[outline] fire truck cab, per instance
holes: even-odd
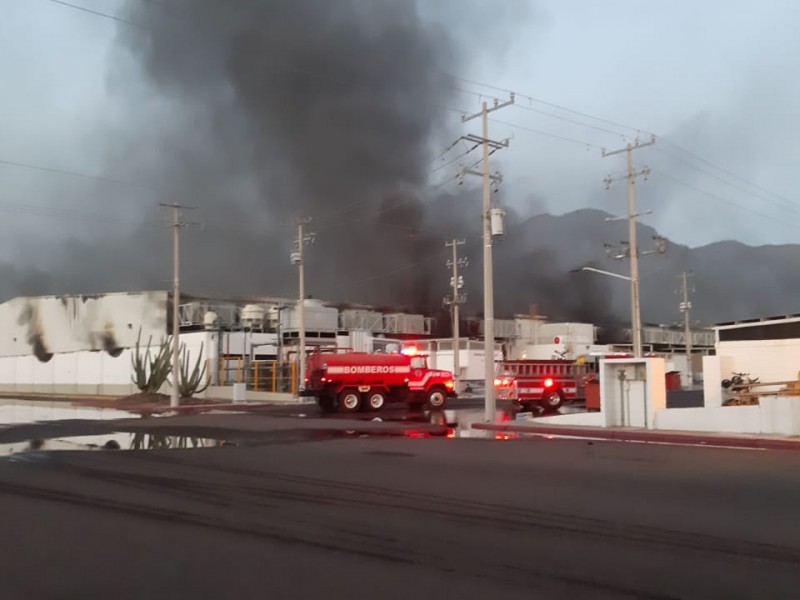
[[[558,410],[564,402],[570,402],[580,398],[585,398],[585,385],[596,378],[597,368],[594,362],[578,362],[567,360],[511,360],[502,362],[498,365],[495,383],[496,395],[499,400],[508,400],[527,409],[531,408],[533,404],[538,404],[548,411]]]

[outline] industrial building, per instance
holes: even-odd
[[[707,404],[718,406],[724,402],[724,392],[720,382],[724,379],[729,379],[735,374],[740,373],[759,381],[760,385],[753,389],[754,394],[774,392],[800,378],[800,315],[792,315],[768,317],[716,324],[713,328],[715,339],[715,355],[705,358],[703,367],[707,374],[704,386],[704,394]]]
[[[132,359],[138,340],[142,352],[165,341],[172,329],[172,296],[167,290],[91,295],[19,297],[0,304],[0,392],[125,395],[137,391],[132,382]],[[212,386],[207,394],[223,393],[216,387],[244,382],[253,393],[295,394],[299,377],[296,370],[300,331],[296,299],[264,298],[241,300],[217,300],[182,296],[179,311],[181,340],[191,362],[200,361]],[[389,351],[402,344],[415,344],[431,357],[432,367],[453,370],[454,339],[431,339],[432,319],[424,315],[379,311],[367,306],[337,306],[315,299],[304,300],[306,347],[348,348],[366,352]],[[510,357],[571,359],[625,350],[625,339],[617,346],[597,345],[595,325],[582,323],[552,323],[541,317],[522,316],[497,321],[495,360]],[[648,326],[644,331],[645,349],[665,356],[675,370],[680,370],[683,331]],[[485,365],[485,349],[481,339],[466,338],[459,340],[460,380],[483,380]],[[713,333],[699,330],[693,343],[699,354],[707,353],[713,345]]]

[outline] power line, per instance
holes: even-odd
[[[457,162],[471,153],[479,147],[479,144],[475,144],[467,150],[446,163],[437,167],[431,171],[431,175],[432,174],[451,165],[456,162]],[[457,141],[461,141],[460,139]]]
[[[568,117],[545,111],[521,104],[514,104],[515,108],[528,111],[557,119],[584,127],[606,133],[625,138],[626,135],[617,130],[611,130],[607,128],[594,125]],[[461,88],[454,88],[455,90],[471,94],[479,97],[485,97],[485,95],[478,92]],[[523,95],[521,97],[527,97]]]
[[[462,140],[458,139],[457,139],[452,143],[443,151],[436,156],[431,162],[431,164],[432,164],[445,155],[457,145]]]
[[[650,135],[654,135],[653,133],[645,130],[604,118],[599,117],[564,106],[537,98],[523,93],[516,92],[517,96],[528,100],[537,103],[564,111],[573,114],[581,116],[638,133],[644,133]],[[466,83],[504,92],[506,94],[511,93],[512,90],[484,83],[454,75],[449,75],[452,79]]]
[[[45,0],[52,3],[94,15],[137,27],[143,27],[142,25],[114,15],[95,10],[82,6],[74,4],[61,0]]]
[[[38,165],[30,163],[0,159],[0,164],[40,171],[105,182],[145,189],[152,191],[158,191],[154,187],[141,183],[117,179],[103,176],[93,175],[71,170],[57,168]]]
[[[679,151],[706,165],[723,173],[753,188],[769,194],[790,204],[796,203],[781,195],[746,179],[728,169],[719,166],[666,138],[660,137],[660,139]],[[554,103],[550,102],[521,93],[517,93],[517,97],[525,98],[532,102],[538,103],[621,128],[650,135],[656,135],[652,132],[641,128],[635,127],[593,115]],[[460,77],[454,75],[450,75],[453,79],[467,83],[499,91],[509,92],[504,88]],[[460,89],[468,93],[480,95],[479,92]],[[657,150],[682,162],[685,162],[661,150]],[[517,103],[518,108],[528,109],[523,105]],[[690,163],[685,163],[694,168],[700,169]],[[592,127],[585,123],[575,122],[581,124]],[[558,118],[563,118],[556,115],[549,115]],[[605,130],[609,133],[620,133]],[[718,177],[710,173],[703,171],[712,176]],[[731,184],[725,180],[721,179],[725,183]]]
[[[517,108],[528,111],[551,117],[581,126],[617,136],[625,138],[626,136],[618,131],[614,131],[603,127],[596,126],[570,118],[547,112],[529,106],[521,105],[516,105]]]
[[[652,133],[647,130],[597,116],[526,94],[516,93],[516,97],[527,99],[531,104],[536,103],[585,118],[633,132]],[[730,176],[753,188],[761,191],[792,205],[796,203],[782,196],[748,180],[693,153],[669,140],[665,140],[670,145],[698,161]],[[144,29],[143,25],[118,16],[60,0],[46,0],[52,3],[100,17]],[[493,122],[524,131],[588,147],[603,149],[600,145],[516,124],[494,120]],[[8,161],[0,161],[1,163],[117,183],[138,186],[137,184],[101,177]],[[625,135],[618,131],[602,128],[580,121],[517,104],[520,108],[585,127],[615,135]],[[481,82],[452,74],[443,74],[456,81],[497,91],[510,92],[507,88]],[[299,72],[311,77],[334,82],[340,85],[353,86],[356,82],[347,82],[302,69],[290,67],[280,67],[280,69]],[[767,200],[724,179],[667,153],[663,153],[726,183],[762,199]],[[370,200],[363,200],[332,213],[348,212]],[[454,88],[460,91],[481,96],[481,92],[460,88]],[[163,3],[147,0],[151,4],[167,8]],[[461,110],[449,108],[448,109],[464,114]],[[452,149],[448,148],[443,154]]]
[[[794,224],[754,209],[749,206],[740,204],[729,199],[717,195],[697,187],[674,176],[656,169],[651,169],[651,173],[656,174],[671,180],[689,189],[740,209],[762,217],[780,224],[784,226],[788,226],[795,230]]]
[[[690,156],[699,162],[707,165],[722,172],[735,179],[755,189],[759,190],[785,202],[788,205],[795,206],[797,203],[786,198],[778,194],[749,181],[727,169],[717,166],[706,160],[668,140],[664,141],[676,149]],[[717,175],[694,165],[678,157],[663,151],[664,150],[658,150],[668,156],[699,171],[703,172],[723,182],[747,193],[766,200],[761,196],[732,183]]]
[[[490,122],[510,127],[513,129],[517,129],[560,140],[584,146],[602,150],[603,146],[586,141],[584,141],[569,137],[551,133],[528,127],[495,119],[490,119]]]
[[[0,211],[12,214],[50,217],[59,218],[68,218],[92,222],[117,225],[122,225],[135,226],[141,222],[127,221],[120,220],[110,216],[105,216],[101,214],[84,212],[63,208],[0,202]]]

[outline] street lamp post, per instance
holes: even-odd
[[[639,344],[639,355],[636,355],[636,347],[637,349],[636,338],[637,332],[641,332],[641,327],[640,314],[637,310],[632,310],[632,316],[631,329],[634,348],[634,354],[637,358],[641,358],[641,347]],[[579,272],[583,271],[592,272],[631,282],[633,278],[625,275],[592,267],[583,267],[571,270],[571,272]]]

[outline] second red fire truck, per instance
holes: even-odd
[[[527,409],[531,408],[533,404],[538,404],[547,410],[556,410],[565,402],[585,398],[585,385],[596,378],[597,368],[594,362],[578,362],[567,360],[507,360],[498,365],[495,385],[497,398],[501,400],[509,400]]]

